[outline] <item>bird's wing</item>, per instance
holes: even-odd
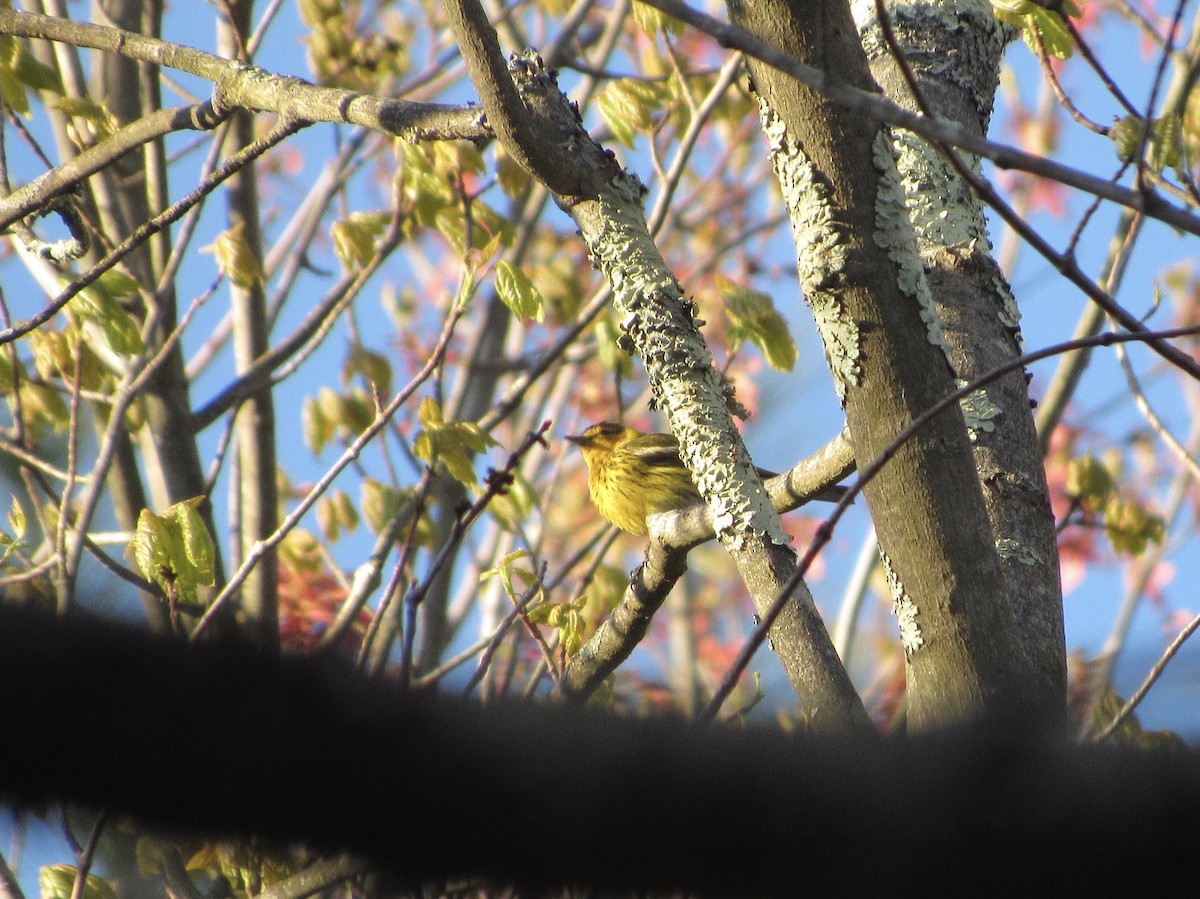
[[[679,448],[676,440],[673,436],[664,434],[649,434],[634,442],[626,444],[624,448],[649,465],[665,467],[684,467],[679,454]]]

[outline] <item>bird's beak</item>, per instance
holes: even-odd
[[[583,436],[572,436],[568,435],[564,438],[570,442],[577,445],[582,446],[587,443],[587,439]]]

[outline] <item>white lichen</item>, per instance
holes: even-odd
[[[1040,566],[1043,562],[1036,553],[1026,544],[1011,538],[1002,538],[996,541],[996,546],[999,556],[1003,559],[1009,559],[1030,567]]]
[[[910,657],[917,652],[924,643],[919,620],[919,610],[917,604],[906,591],[887,554],[880,549],[879,555],[887,583],[893,599],[893,610],[896,616],[900,631],[901,640],[906,656]]]
[[[873,159],[878,171],[878,184],[875,206],[875,228],[874,239],[876,245],[885,250],[896,268],[899,289],[918,303],[920,315],[926,326],[927,341],[941,349],[948,359],[950,350],[944,335],[941,320],[933,301],[906,208],[903,189],[900,182],[893,148],[886,129],[881,129],[876,136],[873,148]]]
[[[847,314],[836,293],[848,261],[848,248],[843,231],[836,221],[828,187],[799,144],[789,136],[785,125],[763,99],[759,97],[759,110],[764,132],[768,140],[770,157],[788,212],[797,251],[797,274],[824,343],[825,353],[839,399],[844,399],[847,388],[858,384],[861,376],[861,336],[857,323]]]
[[[969,393],[960,400],[960,404],[971,442],[976,442],[982,433],[992,433],[995,429],[995,421],[1003,414],[1003,409],[989,398],[985,389],[980,388]],[[961,388],[966,382],[957,379],[957,386]]]
[[[923,140],[910,132],[899,132],[893,139],[906,208],[919,246],[937,249],[956,249],[969,254],[976,246],[989,247],[982,208],[968,185],[953,165],[940,153]],[[960,155],[966,165],[972,165],[974,160]]]

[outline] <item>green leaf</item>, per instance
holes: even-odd
[[[6,106],[21,115],[28,116],[30,111],[25,85],[9,70],[0,68],[0,96]]]
[[[1149,164],[1155,171],[1160,173],[1168,167],[1179,171],[1181,164],[1183,140],[1181,119],[1178,114],[1172,113],[1154,121],[1151,128]]]
[[[70,418],[70,412],[58,390],[45,385],[22,381],[18,389],[24,426],[34,429],[35,437],[47,426],[56,432],[61,433],[66,431]],[[10,397],[10,408],[16,408]]]
[[[1109,131],[1108,137],[1115,143],[1118,159],[1124,162],[1131,162],[1138,150],[1144,129],[1143,120],[1138,116],[1131,115],[1115,120]]]
[[[1071,459],[1068,463],[1065,492],[1068,497],[1079,501],[1087,508],[1095,510],[1103,509],[1115,487],[1115,479],[1109,469],[1099,460],[1090,453],[1084,456]]]
[[[360,507],[367,526],[374,536],[380,534],[399,511],[407,495],[404,491],[391,487],[367,476],[363,481],[360,490]]]
[[[207,586],[214,584],[214,567],[215,549],[212,537],[197,510],[198,506],[204,501],[204,497],[195,497],[173,504],[166,512],[164,517],[169,516],[179,528],[182,546],[186,559],[191,566],[197,583]]]
[[[499,141],[495,142],[496,173],[498,182],[501,188],[508,197],[515,198],[521,195],[530,183],[530,177],[527,171],[504,150]]]
[[[677,36],[683,33],[684,23],[677,19],[664,13],[653,7],[635,0],[632,9],[634,19],[641,30],[648,35],[653,37],[663,30]]]
[[[258,258],[247,241],[244,232],[246,223],[238,222],[235,226],[218,234],[213,243],[202,250],[214,253],[220,271],[230,279],[235,285],[244,289],[251,289],[262,286],[266,280]]]
[[[1073,52],[1073,41],[1061,15],[1029,0],[992,0],[992,5],[998,19],[1022,29],[1024,41],[1037,53],[1039,34],[1042,46],[1048,55],[1064,59],[1069,58]],[[1080,18],[1081,12],[1071,0],[1066,0],[1061,8],[1069,17]]]
[[[634,139],[637,132],[648,133],[654,125],[654,113],[660,111],[665,98],[669,92],[668,88],[637,79],[627,78],[611,81],[598,96],[598,104],[601,113],[616,139],[630,148],[634,148]]]
[[[374,418],[373,404],[362,389],[355,388],[340,394],[328,387],[322,387],[319,392],[316,400],[320,423],[327,440],[336,434],[348,439],[354,439],[371,424]]]
[[[139,326],[133,315],[118,302],[118,297],[131,295],[127,293],[114,294],[110,291],[114,288],[125,292],[129,279],[119,273],[109,272],[117,277],[107,279],[101,278],[81,291],[70,301],[69,308],[82,321],[89,322],[97,327],[108,347],[117,354],[130,356],[140,354],[144,349]],[[133,285],[133,293],[137,290],[136,281]]]
[[[54,103],[54,107],[65,115],[79,121],[74,124],[76,131],[80,131],[80,122],[87,126],[88,133],[80,133],[81,143],[89,144],[101,141],[113,135],[119,127],[118,121],[104,105],[82,97],[63,97]]]
[[[527,584],[531,584],[535,578],[533,570],[528,566],[516,566],[518,562],[532,557],[528,550],[520,549],[507,553],[495,567],[486,570],[480,573],[479,578],[480,583],[496,576],[500,579],[507,596],[511,599],[517,599],[518,593],[514,587],[512,580],[514,574],[522,578]]]
[[[336,542],[343,531],[351,532],[357,528],[359,520],[358,515],[353,503],[345,491],[339,488],[319,501],[316,508],[317,521],[327,542]]]
[[[310,396],[305,399],[302,408],[302,426],[305,442],[313,453],[319,455],[333,435],[333,427],[324,416],[320,404],[316,398]]]
[[[71,899],[78,870],[74,865],[57,864],[39,868],[39,880],[40,899]],[[95,874],[87,874],[82,895],[83,899],[116,899],[116,893],[110,884]]]
[[[144,509],[140,512],[137,527],[128,550],[143,576],[156,584],[169,596],[174,592],[182,603],[194,603],[198,600],[198,585],[211,586],[214,582],[214,564],[215,550],[211,535],[196,509],[204,497],[196,497],[173,504],[161,516]]]
[[[475,425],[470,423],[445,423],[439,405],[430,397],[422,401],[419,411],[419,419],[423,429],[414,440],[413,451],[416,456],[431,464],[438,462],[444,464],[450,475],[466,487],[474,486],[477,482],[473,461],[473,456],[495,443]]]
[[[19,542],[24,538],[27,527],[27,519],[22,505],[14,494],[11,498],[10,505],[10,509],[7,520],[11,534],[15,541]]]
[[[496,264],[495,277],[495,286],[498,295],[507,308],[520,318],[531,319],[539,323],[543,322],[545,317],[545,309],[543,297],[536,286],[526,274],[506,260],[502,260]]]
[[[622,333],[616,325],[610,312],[597,320],[595,328],[597,355],[606,368],[617,373],[622,378],[632,377],[633,367],[629,354],[622,348]]]
[[[488,505],[487,511],[505,530],[515,533],[521,525],[527,521],[537,501],[537,495],[527,478],[518,471],[514,473],[513,481],[503,493],[494,497]]]
[[[12,554],[22,545],[27,528],[27,519],[23,508],[15,495],[11,499],[8,523],[11,534],[0,532],[0,566],[4,565]]]
[[[1173,113],[1151,122],[1149,136],[1146,140],[1146,164],[1158,173],[1167,168],[1179,169],[1182,162],[1183,139],[1182,119]],[[1109,136],[1115,144],[1118,158],[1123,162],[1132,162],[1141,147],[1146,123],[1140,116],[1130,115],[1114,121],[1109,131]]]
[[[1074,49],[1073,41],[1062,17],[1057,13],[1036,5],[1029,16],[1026,34],[1028,40],[1029,30],[1036,29],[1040,32],[1042,45],[1049,56],[1064,59],[1070,58]]]
[[[350,349],[342,370],[342,384],[348,386],[355,375],[360,376],[368,385],[372,385],[381,396],[390,397],[392,390],[392,369],[390,363],[383,354],[366,348],[357,343]]]
[[[1110,497],[1104,511],[1105,530],[1115,551],[1124,552],[1136,557],[1144,552],[1149,542],[1161,544],[1164,538],[1165,526],[1161,517],[1151,514],[1139,503],[1115,495]]]
[[[730,322],[730,337],[736,341],[749,340],[759,348],[768,364],[776,370],[789,371],[794,367],[797,357],[797,350],[786,321],[776,309],[770,296],[762,292],[738,286],[722,277],[718,282],[725,312]]]
[[[347,272],[358,271],[372,261],[376,252],[376,241],[386,230],[392,217],[386,212],[354,212],[344,219],[335,223],[331,229],[335,252]]]
[[[560,603],[544,603],[529,611],[527,618],[534,624],[544,624],[560,631],[560,645],[568,656],[572,656],[582,647],[587,629],[587,621],[583,613],[589,597],[585,594],[573,601]]]
[[[64,89],[61,80],[55,70],[38,61],[23,43],[18,42],[18,49],[12,68],[13,73],[18,79],[31,88],[38,90],[44,90],[63,95]]]

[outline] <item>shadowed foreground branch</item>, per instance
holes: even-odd
[[[344,670],[295,659],[272,660],[232,648],[183,646],[94,622],[49,620],[3,609],[0,613],[0,683],[6,684],[5,737],[0,742],[0,796],[29,804],[59,798],[134,814],[150,824],[183,826],[213,834],[255,834],[366,855],[413,884],[467,875],[534,888],[565,884],[720,895],[794,895],[800,883],[812,894],[961,894],[973,885],[998,894],[1036,881],[1046,891],[1151,892],[1180,876],[1200,835],[1200,768],[1193,753],[1158,756],[973,730],[908,739],[787,737],[770,730],[703,729],[672,720],[630,720],[583,709],[521,705],[479,706],[432,696],[405,696],[389,684],[366,684]]]

